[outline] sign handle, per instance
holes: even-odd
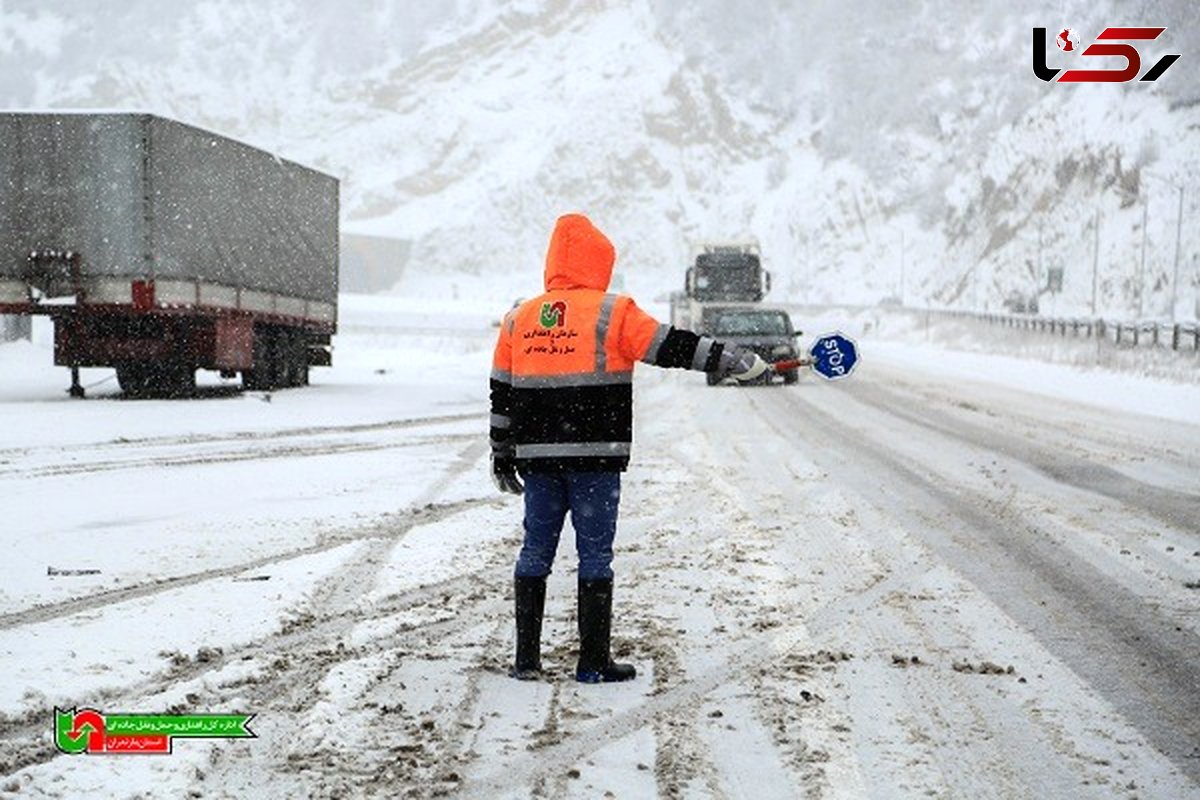
[[[774,372],[778,373],[802,367],[811,367],[816,361],[811,358],[802,358],[786,360],[775,362],[769,365]]]

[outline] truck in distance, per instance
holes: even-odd
[[[760,247],[756,242],[749,241],[741,243],[705,243],[695,248],[692,263],[686,270],[684,291],[672,295],[671,322],[676,326],[696,330],[703,304],[736,302],[753,303],[761,302],[770,289],[770,274],[762,268]]]

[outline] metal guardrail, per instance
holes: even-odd
[[[1200,352],[1200,322],[1175,323],[1154,321],[1131,322],[1106,320],[1101,318],[1053,318],[1034,315],[930,309],[925,312],[951,318],[969,318],[1004,327],[1033,331],[1064,337],[1102,339],[1117,346],[1162,348],[1177,351]]]
[[[972,320],[1012,329],[1033,331],[1066,338],[1104,338],[1108,343],[1127,347],[1154,347],[1187,353],[1192,352],[1200,353],[1200,321],[1178,322],[1145,321],[1137,322],[1108,320],[1101,318],[1075,317],[1048,317],[1037,315],[892,305],[888,306],[846,305],[813,305],[787,302],[778,304],[794,313],[802,314],[835,308],[851,313],[870,311],[911,315],[924,318],[927,323],[931,318]]]

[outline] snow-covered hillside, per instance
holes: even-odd
[[[0,7],[0,102],[10,107],[138,107],[207,125],[327,169],[343,179],[344,226],[350,231],[396,237],[410,243],[400,289],[409,293],[474,293],[512,297],[536,289],[540,257],[552,218],[564,210],[583,209],[614,235],[630,290],[657,293],[678,284],[690,241],[754,236],[761,241],[781,299],[867,301],[900,294],[908,302],[996,308],[1005,297],[1044,286],[1048,269],[1064,268],[1064,293],[1052,300],[1059,314],[1091,311],[1093,261],[1097,262],[1096,311],[1127,316],[1141,308],[1145,316],[1168,315],[1176,264],[1177,190],[1200,185],[1200,115],[1194,54],[1200,53],[1194,8],[1187,2],[1158,3],[1134,13],[1109,4],[1070,2],[1052,12],[981,3],[802,8],[787,2],[522,2],[394,3],[349,10],[298,0],[245,3],[211,0],[168,11],[146,2],[69,7],[11,0]],[[1182,52],[1182,59],[1155,84],[1046,85],[1031,75],[1030,28],[1068,24],[1091,38],[1106,24],[1167,24],[1162,43],[1142,47],[1147,61],[1164,52]],[[1193,316],[1200,270],[1200,194],[1185,189],[1176,310]],[[1143,206],[1148,203],[1144,280],[1141,255]],[[1052,64],[1068,57],[1049,45]]]

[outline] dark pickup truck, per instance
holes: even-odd
[[[728,304],[710,304],[703,307],[699,332],[752,350],[769,363],[799,358],[799,351],[795,340],[802,332],[795,329],[789,315],[785,310],[755,303],[732,303]],[[798,367],[778,373],[769,371],[761,381],[768,384],[776,373],[782,376],[784,384],[795,384],[799,379]],[[709,373],[707,377],[709,386],[721,382],[721,376]]]

